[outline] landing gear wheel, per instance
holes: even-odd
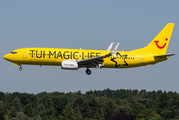
[[[22,71],[22,67],[21,68],[20,66],[19,71]]]
[[[86,72],[87,75],[90,75],[91,74],[91,70],[87,69]]]

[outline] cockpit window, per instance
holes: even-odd
[[[10,52],[13,54],[17,54],[17,52]]]

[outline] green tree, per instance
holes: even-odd
[[[134,96],[138,95],[136,94],[140,92],[136,89],[132,91],[132,95]]]
[[[169,96],[171,96],[171,100],[172,110],[171,108],[172,112],[172,117],[175,117],[178,109],[179,107],[179,94],[174,93]]]
[[[179,95],[174,93],[170,94],[170,95],[165,92],[159,96],[156,102],[155,107],[157,113],[161,115],[164,119],[174,118],[177,110],[179,107]]]
[[[105,91],[104,89],[105,94],[108,98],[112,98],[112,92],[108,87]]]
[[[41,104],[37,106],[36,113],[37,114],[38,114],[43,111],[45,110],[45,108],[43,104],[41,102]]]
[[[120,89],[116,90],[118,91],[114,91],[114,96],[113,94],[114,98],[116,98],[125,99],[129,97],[129,92],[123,89],[118,90]]]
[[[81,96],[80,96],[74,101],[73,108],[74,108],[78,107],[83,117],[86,116],[85,106],[86,108],[87,106],[86,107],[85,102]]]
[[[130,106],[130,104],[127,99],[123,99],[125,100],[121,100],[121,104],[126,106]]]
[[[0,120],[4,120],[5,115],[7,114],[7,110],[5,108],[3,104],[0,104]]]
[[[39,114],[42,119],[45,120],[54,120],[55,118],[55,111],[53,107],[50,108],[40,112]]]
[[[11,110],[10,109],[12,106],[12,100],[10,96],[6,97],[5,96],[3,103],[3,104],[7,110]]]
[[[113,115],[108,119],[111,120],[136,120],[136,116],[134,115],[123,113],[118,113]]]
[[[105,106],[107,102],[107,101],[110,99],[105,96],[102,96],[99,101],[99,102],[101,106]]]
[[[60,120],[73,120],[73,112],[71,108],[67,105],[63,111],[61,117],[60,115]]]
[[[39,114],[38,117],[37,116],[36,120],[42,120]]]
[[[176,119],[179,119],[179,109],[177,109],[175,116]]]
[[[137,116],[143,112],[141,111],[144,111],[146,109],[145,106],[140,103],[135,103],[131,106],[132,112],[133,114]]]
[[[13,118],[16,117],[17,113],[16,115],[16,111],[14,107],[12,106],[10,109],[10,110],[8,114],[9,118]]]
[[[82,120],[82,116],[80,110],[79,111],[78,107],[75,107],[73,110],[74,120]]]
[[[59,117],[61,115],[63,110],[68,103],[68,99],[66,98],[61,98],[61,99],[56,97],[52,97],[53,104],[55,109],[55,116],[58,117],[59,119],[58,115]]]
[[[120,99],[118,97],[115,101],[115,102],[117,105],[121,105],[122,103]]]
[[[118,105],[119,109],[120,112],[128,114],[132,114],[132,111],[130,107],[130,103],[126,100],[128,99],[124,99],[124,100],[118,98],[118,99],[115,100],[115,103]]]
[[[98,95],[98,91],[94,90],[94,93],[97,97]]]
[[[23,110],[26,115],[30,117],[33,117],[32,104],[30,103],[26,105]]]
[[[138,118],[143,118],[148,119],[153,117],[153,119],[156,115],[157,114],[155,110],[153,109],[145,109],[147,110],[143,110],[138,116]]]
[[[53,107],[53,103],[51,97],[48,97],[46,101],[45,100],[45,105],[46,109],[48,109],[52,107]]]
[[[79,109],[83,104],[84,106],[84,101],[82,97],[81,96],[77,98],[74,102],[74,107],[78,107]]]
[[[170,98],[170,97],[167,93],[163,93],[162,95],[161,93],[161,97],[160,95],[157,100],[155,106],[155,110],[156,108],[157,113],[161,114],[162,110],[169,107],[170,103],[169,104],[170,100],[169,102]]]
[[[17,95],[21,103],[21,107],[25,107],[25,105],[31,103],[33,108],[34,107],[37,105],[37,101],[36,103],[37,99],[36,96],[33,94],[23,93],[15,92],[10,96],[13,98],[17,97]]]
[[[45,109],[44,106],[42,104],[39,106],[38,107],[38,112],[36,113],[39,113],[40,117],[45,120],[48,119],[48,120],[55,119],[55,110],[53,106],[53,102],[51,98],[52,97],[48,97],[45,102]]]
[[[77,93],[78,96],[82,95],[81,91],[79,90]]]
[[[4,100],[4,96],[5,96],[3,92],[0,92],[0,101],[3,101]]]
[[[106,102],[106,106],[105,104],[103,111],[104,109],[103,113],[104,111],[105,118],[106,120],[113,115],[117,113],[117,111],[118,111],[116,106],[114,102],[112,100],[109,100]]]
[[[163,120],[163,119],[160,115],[156,113],[155,116],[147,118],[149,120]]]
[[[90,91],[88,91],[84,94],[88,95],[91,95],[93,92],[91,89]]]
[[[119,110],[121,113],[132,114],[132,110],[130,106],[126,105],[120,105],[119,108]]]
[[[19,120],[28,120],[28,117],[22,112],[18,112],[20,113],[17,113],[16,119]]]
[[[89,118],[94,118],[96,115],[97,113],[98,115],[97,114],[98,117],[101,112],[101,106],[100,105],[95,98],[91,98],[93,99],[88,100],[86,104],[87,104],[86,107],[86,116]]]
[[[156,100],[152,100],[148,99],[146,103],[146,107],[147,109],[152,108],[154,107],[155,101]]]
[[[18,97],[15,97],[12,102],[13,102],[13,107],[15,108],[16,112],[20,112],[21,110],[20,99],[19,101]]]
[[[172,116],[172,110],[171,110],[167,108],[163,109],[162,108],[161,114],[160,112],[161,116],[163,116],[164,119],[174,118]]]

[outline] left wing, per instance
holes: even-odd
[[[99,67],[99,68],[105,65],[101,64],[103,63],[103,59],[113,55],[115,57],[117,56],[115,54],[118,48],[119,44],[120,43],[117,43],[113,50],[109,53],[105,55],[101,56],[98,56],[93,58],[80,60],[77,60],[77,62],[79,65],[80,66],[84,66],[88,67],[93,66],[97,68]],[[113,43],[110,45],[111,48]]]

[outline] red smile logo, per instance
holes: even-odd
[[[156,45],[159,49],[163,49],[166,45],[166,42],[163,46],[159,46],[158,42],[159,44],[159,41],[153,41],[157,44]],[[169,38],[164,39],[167,41],[168,39]]]

